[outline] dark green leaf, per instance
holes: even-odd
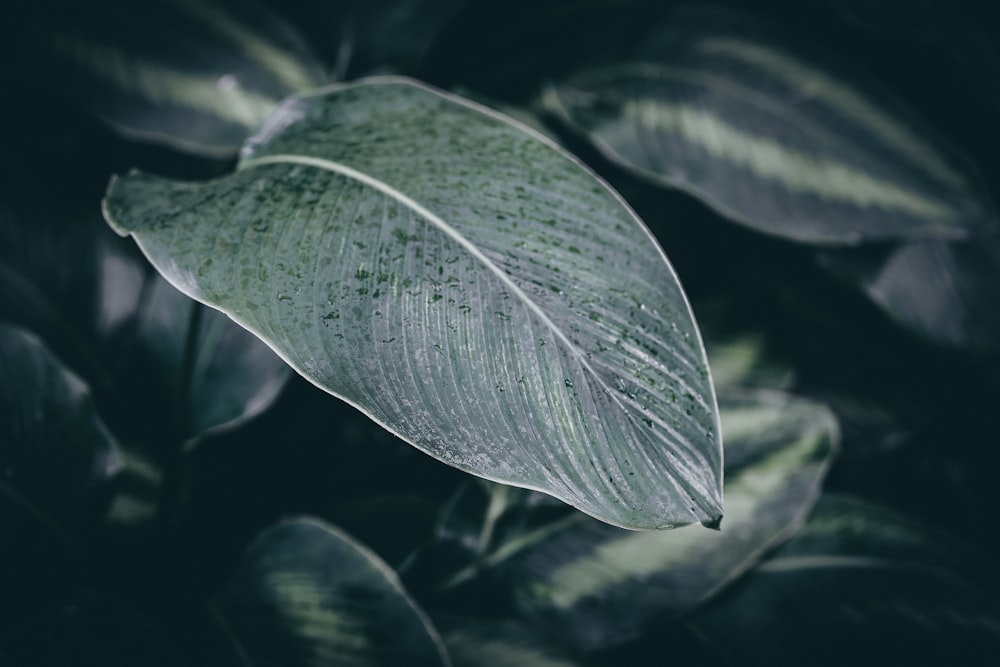
[[[222,0],[155,0],[139,5],[127,2],[72,3],[59,0],[42,0],[28,12],[28,21],[13,38],[41,66],[45,84],[83,104],[125,135],[205,155],[232,155],[251,131],[286,95],[321,84],[326,80],[316,59],[290,29],[255,1],[229,2]]]
[[[890,248],[861,252],[853,251],[827,252],[821,255],[821,263],[837,274],[859,285],[866,295],[891,317],[920,336],[937,344],[979,354],[1000,352],[1000,316],[995,306],[1000,300],[1000,240],[984,239],[976,242],[948,243],[936,241],[913,242]]]
[[[838,437],[835,417],[822,405],[774,391],[758,390],[721,395],[722,421],[726,442],[727,468],[725,492],[727,513],[720,533],[685,528],[667,532],[631,532],[601,524],[579,514],[503,545],[484,560],[495,565],[513,589],[518,607],[529,617],[539,619],[576,646],[589,651],[638,636],[642,624],[655,616],[674,616],[688,612],[754,565],[768,549],[796,531],[814,502]]]
[[[1000,613],[989,592],[969,583],[966,554],[952,539],[881,508],[863,502],[824,497],[801,532],[730,591],[691,618],[688,623],[712,650],[721,651],[734,661],[782,665],[807,664],[834,665],[857,664],[992,664],[1000,647]]]
[[[964,238],[997,229],[993,207],[972,170],[918,121],[856,75],[844,75],[810,55],[801,55],[784,34],[724,13],[681,13],[661,41],[634,53],[628,61],[586,71],[548,88],[543,98],[547,107],[594,142],[611,159],[653,182],[690,191],[727,217],[764,232],[806,242],[848,244],[881,239]]]
[[[565,649],[538,633],[536,629],[522,622],[510,620],[500,621],[476,621],[464,618],[450,618],[436,621],[441,630],[444,641],[455,667],[579,667],[582,663],[571,657]]]
[[[412,71],[422,58],[437,34],[448,21],[468,0],[354,0],[346,4],[351,5],[345,22],[342,49],[342,61],[338,63],[338,69],[349,75],[370,74],[375,72]]]
[[[176,291],[90,212],[77,212],[75,202],[62,210],[43,205],[29,211],[0,209],[0,317],[35,332],[93,386],[101,399],[109,399],[104,415],[123,438],[184,440],[237,425],[261,412],[273,402],[291,371],[267,346],[217,312],[203,307]]]
[[[60,539],[70,539],[101,516],[109,495],[109,484],[120,466],[116,442],[95,411],[87,385],[58,361],[38,338],[22,329],[0,323],[0,528],[4,536],[0,553],[19,548],[13,528],[29,520],[52,532]]]
[[[290,375],[290,368],[261,341],[236,325],[223,314],[190,300],[157,275],[146,288],[138,315],[137,337],[140,345],[165,382],[173,389],[175,403],[173,420],[186,438],[196,438],[206,433],[234,427],[259,414],[274,401]]]
[[[484,108],[405,80],[383,78],[289,99],[247,145],[237,173],[208,183],[178,183],[138,173],[111,182],[105,207],[107,219],[121,234],[132,234],[154,265],[183,292],[224,312],[267,342],[307,379],[354,405],[410,443],[453,466],[487,478],[550,493],[612,524],[645,528],[719,519],[721,456],[715,402],[702,345],[689,306],[669,263],[642,223],[605,184],[549,141]]]
[[[214,603],[220,623],[228,630],[244,665],[259,667],[298,667],[429,665],[441,666],[450,664],[436,631],[426,617],[405,592],[395,573],[369,550],[335,528],[309,518],[284,522],[262,533],[244,556],[235,576]]]

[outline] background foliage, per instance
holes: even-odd
[[[0,190],[0,665],[226,665],[449,664],[462,665],[765,664],[994,662],[1000,633],[995,573],[996,439],[992,417],[1000,378],[996,217],[1000,138],[993,123],[1000,105],[1000,16],[983,3],[864,1],[718,3],[711,8],[638,0],[468,2],[441,0],[126,3],[42,0],[2,22],[0,81],[5,92]],[[405,74],[498,108],[549,134],[613,185],[651,228],[683,282],[709,351],[726,441],[726,516],[719,534],[696,526],[636,534],[607,526],[540,494],[477,480],[425,456],[295,375],[252,335],[176,291],[101,216],[108,178],[135,167],[167,177],[198,181],[232,172],[238,147],[282,97],[324,83],[383,73]],[[684,104],[716,120],[717,151],[703,150],[665,108]],[[852,187],[837,189],[829,171],[806,190],[786,186],[825,159],[852,168]],[[934,204],[922,213],[857,202],[858,189]],[[779,52],[807,75],[796,81],[776,75],[775,60],[746,59],[761,49]],[[811,159],[775,162],[766,178],[752,166],[764,145]],[[842,106],[845,87],[873,103],[881,118]],[[726,61],[718,47],[735,40],[758,47]],[[736,159],[734,136],[756,148]]]

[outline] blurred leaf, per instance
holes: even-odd
[[[36,61],[35,73],[49,86],[85,106],[126,136],[208,156],[232,156],[245,138],[285,96],[326,82],[319,64],[295,33],[255,1],[230,2],[226,0],[155,0],[139,4],[123,1],[79,3],[63,0],[41,0],[27,11],[26,19],[10,23],[12,42]]]
[[[261,534],[245,554],[234,577],[214,603],[220,623],[228,630],[243,664],[258,667],[401,665],[449,665],[449,661],[435,629],[403,589],[395,573],[366,548],[333,527],[312,519],[297,519],[281,523]]]
[[[764,334],[760,332],[746,332],[726,337],[712,337],[706,334],[705,343],[714,384],[717,392],[722,393],[730,389],[741,387],[753,387],[785,390],[791,387],[795,379],[795,370],[790,365],[776,360],[769,355]]]
[[[101,284],[102,264],[117,264],[116,249],[121,249],[121,242],[106,230],[92,210],[88,213],[77,200],[54,202],[21,202],[9,195],[0,204],[0,319],[22,326],[34,332],[69,366],[98,390],[106,388],[111,380],[111,371],[99,351],[97,340],[129,310],[125,302],[138,296],[131,292],[132,284],[123,273],[118,273],[113,284]]]
[[[689,306],[669,263],[642,223],[605,184],[556,146],[482,107],[406,80],[382,78],[289,99],[248,144],[236,174],[207,183],[180,183],[138,173],[111,181],[105,205],[108,222],[122,234],[132,234],[156,267],[181,291],[224,312],[263,339],[309,380],[353,405],[398,436],[448,464],[480,476],[550,493],[610,523],[645,529],[690,522],[714,523],[720,515],[721,452],[715,403],[701,342]]]
[[[109,485],[120,466],[116,442],[96,413],[87,385],[58,361],[38,338],[22,329],[0,323],[0,531],[4,535],[0,553],[20,548],[14,528],[27,521],[36,522],[62,540],[71,540],[82,530],[93,525],[103,512],[110,492]]]
[[[578,514],[502,545],[483,560],[511,585],[518,608],[530,618],[538,619],[576,647],[589,651],[637,637],[643,624],[655,616],[676,616],[690,611],[754,565],[768,549],[795,533],[813,504],[837,440],[837,424],[832,414],[822,405],[775,391],[755,390],[720,395],[727,456],[725,493],[727,513],[720,533],[685,528],[667,532],[630,532],[602,524]]]
[[[436,621],[455,667],[579,667],[583,664],[574,658],[563,648],[538,633],[536,629],[526,623],[511,620],[497,621],[477,621],[464,618],[449,618]]]
[[[195,439],[207,433],[232,428],[257,415],[273,403],[290,375],[290,368],[262,342],[218,311],[207,308],[183,295],[158,275],[154,275],[145,289],[136,334],[143,349],[166,382],[174,389],[175,409],[173,421],[184,426],[183,437]]]
[[[637,50],[626,62],[590,69],[546,89],[543,102],[555,114],[590,139],[607,157],[654,183],[688,190],[729,218],[766,233],[811,243],[852,244],[881,239],[964,238],[997,229],[992,205],[971,169],[915,119],[856,75],[845,75],[798,50],[785,35],[727,13],[688,12],[679,14],[662,42]]]
[[[977,354],[994,354],[1000,351],[1000,315],[995,306],[1000,300],[1000,241],[991,238],[977,241],[947,243],[936,241],[912,242],[885,249],[880,248],[867,251],[827,251],[820,255],[820,263],[836,274],[858,285],[868,297],[897,322],[920,336],[937,344]]]
[[[71,665],[98,665],[104,667],[180,667],[185,664],[171,644],[165,631],[153,625],[134,609],[119,600],[100,593],[83,590],[72,592],[61,601],[20,615],[12,625],[0,627],[0,654],[13,662],[0,661],[3,667],[24,665],[28,667],[67,667]]]
[[[412,72],[419,63],[440,30],[469,0],[351,0],[345,27],[344,43],[341,47],[345,62],[337,66],[346,74],[354,76],[379,72]]]
[[[965,555],[953,540],[869,503],[833,497],[823,498],[801,532],[736,586],[691,618],[688,625],[706,642],[707,649],[723,652],[734,662],[787,665],[809,664],[832,665],[857,664],[993,664],[1000,645],[1000,614],[990,592],[965,577],[972,573],[955,564],[965,562]]]
[[[126,440],[134,436],[142,440],[160,437],[188,439],[238,425],[261,412],[275,400],[291,371],[266,345],[213,309],[207,309],[181,294],[149,268],[142,257],[90,214],[77,211],[75,201],[64,210],[44,205],[30,212],[0,206],[0,318],[35,330],[73,369],[81,374],[109,404],[105,415]]]
[[[906,36],[929,42],[939,41],[957,31],[971,8],[968,3],[957,3],[944,0],[827,0],[827,2],[849,21],[881,36]]]

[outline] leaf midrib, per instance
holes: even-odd
[[[330,171],[358,181],[377,190],[410,208],[455,241],[496,276],[507,287],[549,328],[616,403],[628,414],[628,410],[606,384],[597,372],[587,361],[583,353],[532,299],[475,245],[439,216],[412,198],[383,181],[343,164],[330,160],[310,156],[290,154],[277,154],[242,161],[240,170],[270,164],[300,164]]]
[[[532,299],[495,264],[469,240],[437,214],[386,182],[344,164],[331,160],[306,155],[288,154],[276,154],[242,160],[239,170],[274,164],[295,164],[313,167],[342,175],[371,187],[403,204],[423,217],[457,243],[488,269],[550,329],[585,370],[593,377],[597,384],[623,413],[631,424],[635,424],[631,411],[600,375],[587,361],[585,355]],[[689,450],[698,457],[705,456],[696,447],[662,419],[652,414],[652,419],[675,439],[675,445]],[[696,483],[692,489],[692,481],[682,474],[676,477],[677,481],[696,496],[707,494],[711,498],[713,490],[699,488],[702,484]]]

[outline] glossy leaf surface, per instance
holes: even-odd
[[[246,146],[236,174],[205,183],[178,183],[137,172],[110,184],[105,206],[107,220],[121,234],[132,234],[151,261],[181,291],[224,312],[263,339],[307,379],[356,406],[397,435],[448,464],[489,479],[544,491],[610,523],[643,529],[719,520],[721,452],[714,395],[698,330],[674,272],[644,225],[605,184],[548,140],[484,108],[402,79],[382,78],[288,99]]]
[[[782,33],[721,13],[684,13],[671,24],[672,37],[637,51],[629,61],[584,71],[546,89],[545,106],[594,142],[608,157],[653,182],[690,191],[724,215],[760,231],[800,241],[847,245],[877,239],[964,238],[996,229],[995,213],[973,170],[891,98],[807,54],[803,55]]]
[[[625,531],[576,515],[535,533],[500,547],[490,560],[497,561],[498,572],[513,588],[518,607],[529,617],[539,619],[577,647],[589,651],[637,637],[643,624],[654,617],[675,616],[691,610],[755,564],[766,551],[796,531],[814,503],[839,434],[833,414],[823,405],[776,391],[755,390],[720,395],[726,446],[726,517],[719,533],[688,528],[662,533]],[[517,552],[503,563],[502,556],[515,548]]]
[[[230,632],[242,664],[264,667],[324,667],[328,665],[375,666],[409,665],[445,667],[450,664],[435,630],[424,614],[407,595],[394,572],[373,553],[338,530],[317,520],[297,519],[278,524],[260,535],[244,556],[234,577],[214,603],[220,623]]]

